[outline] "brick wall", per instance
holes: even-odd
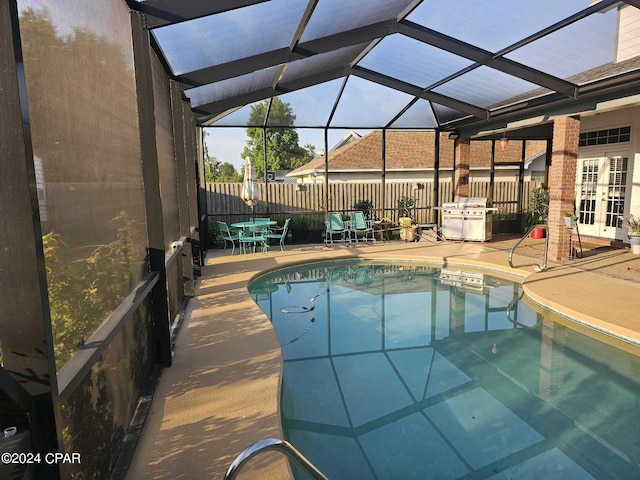
[[[469,169],[471,157],[470,139],[459,139],[456,141],[455,152],[456,156],[454,172],[454,193],[455,201],[458,201],[460,197],[469,197]]]
[[[567,212],[573,213],[576,195],[575,187],[578,152],[578,145],[580,130],[580,119],[569,117],[554,120],[551,166],[549,170],[549,187],[550,197],[548,222],[549,230],[549,258],[553,260],[560,260],[568,258],[570,251],[571,230],[565,226],[562,213]]]

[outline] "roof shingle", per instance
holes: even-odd
[[[417,169],[422,170],[434,168],[434,153],[435,131],[404,131],[388,130],[385,137],[386,149],[385,166],[387,170]],[[329,171],[360,170],[382,170],[382,131],[377,130],[369,133],[356,140],[329,153]],[[491,159],[491,141],[474,140],[471,144],[471,156],[470,163],[471,167],[489,166]],[[497,148],[495,154],[495,163],[521,161],[522,146],[521,141],[512,140],[504,151]],[[454,141],[448,139],[448,132],[440,133],[440,168],[449,168],[453,166]],[[325,170],[325,156],[321,156],[288,174],[295,177],[311,170]],[[533,156],[546,148],[546,141],[526,141],[525,158]]]

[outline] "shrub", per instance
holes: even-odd
[[[532,190],[529,200],[529,205],[523,213],[522,226],[523,232],[528,231],[533,225],[540,224],[546,224],[547,222],[549,209],[549,191],[542,188],[537,188],[537,187]]]
[[[403,196],[398,199],[397,203],[398,207],[398,211],[399,217],[409,217],[413,219],[413,209],[415,205],[416,201],[413,197]]]
[[[365,219],[369,220],[373,219],[374,213],[374,208],[373,203],[369,200],[360,200],[353,205],[353,209],[357,211],[362,211],[365,217]]]

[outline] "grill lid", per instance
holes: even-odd
[[[461,197],[458,203],[460,208],[486,208],[488,203],[487,197]]]
[[[488,199],[485,197],[461,197],[458,202],[444,202],[441,208],[446,209],[487,209]]]

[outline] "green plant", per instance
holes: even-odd
[[[403,196],[397,200],[398,211],[399,217],[409,217],[413,219],[412,211],[415,205],[416,201],[413,197]]]
[[[537,224],[546,224],[547,222],[549,209],[549,191],[542,188],[534,188],[530,194],[529,205],[523,212],[522,225],[523,231],[527,231],[533,226]]]
[[[325,226],[324,225],[324,213],[314,213],[308,215],[309,224],[308,228],[311,230],[324,230]]]
[[[311,225],[311,218],[304,214],[298,214],[291,217],[290,228],[293,229],[309,229]]]
[[[63,240],[54,233],[47,233],[42,237],[47,274],[48,294],[53,334],[55,359],[58,369],[63,366],[87,340],[105,318],[122,301],[133,286],[132,272],[138,264],[142,267],[145,251],[141,233],[141,226],[129,218],[126,212],[122,212],[111,220],[117,227],[115,239],[108,244],[96,246],[87,258],[78,258],[72,262],[67,262],[68,248]]]
[[[625,222],[627,225],[627,233],[629,237],[640,237],[640,215],[636,216],[632,214],[625,218]]]
[[[219,237],[219,231],[216,219],[210,215],[207,219],[207,229],[208,241],[210,246],[216,245],[216,242]]]
[[[287,218],[289,218],[289,215],[283,214],[275,214],[270,216],[271,220],[276,222],[278,227],[279,226],[283,226]]]
[[[373,212],[374,208],[373,203],[369,200],[360,200],[353,205],[353,209],[358,211],[362,211],[366,219],[369,220],[373,219]]]
[[[566,217],[572,220],[577,220],[577,218],[573,213],[567,212],[562,212],[563,217]]]

